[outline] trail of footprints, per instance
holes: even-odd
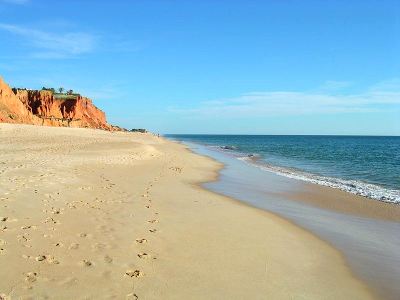
[[[158,181],[157,176],[152,183],[151,181],[146,189],[145,193],[141,195],[145,203],[144,207],[148,209],[152,209],[151,189],[154,183]],[[145,276],[144,272],[138,269],[128,269],[124,275],[128,277],[133,279],[138,278]],[[142,260],[150,260],[154,261],[158,258],[144,251],[137,253],[137,257]],[[157,232],[157,228],[153,228],[155,224],[159,223],[158,219],[154,218],[147,221],[147,225],[151,225],[151,228],[147,230],[153,234]],[[140,249],[140,246],[148,243],[148,239],[143,237],[135,239],[135,242]],[[127,299],[139,299],[139,296],[133,292],[127,295]],[[154,215],[158,217],[158,212],[155,212]]]
[[[41,224],[26,224],[19,227],[23,233],[17,236],[17,241],[27,248],[32,248],[30,231],[37,230],[44,226],[52,226],[52,230],[56,230],[56,227],[62,223],[57,218],[66,212],[65,209],[74,209],[78,205],[91,205],[82,201],[65,202],[65,208],[61,207],[51,206],[50,203],[54,203],[59,193],[55,192],[50,194],[43,194],[44,198],[42,201],[44,204],[43,212],[45,216]],[[39,264],[45,264],[58,265],[63,263],[51,254],[47,253],[39,253],[35,255],[22,254],[22,258],[34,261]],[[144,201],[144,207],[147,209],[153,209],[153,205],[151,197],[151,189],[158,180],[157,176],[148,186],[142,197]],[[30,271],[23,274],[25,283],[34,284],[40,278],[39,269]],[[148,232],[153,235],[159,231],[155,226],[159,223],[158,216],[158,212],[154,212],[154,218],[147,220]],[[144,272],[139,269],[127,269],[123,275],[129,278],[136,279],[145,276]],[[75,242],[65,245],[60,241],[54,241],[53,246],[57,248],[65,247],[69,250],[79,250],[80,244]],[[12,220],[7,216],[0,216],[0,232],[8,230],[8,222],[18,222],[17,218]],[[149,260],[153,261],[158,258],[144,251],[139,251],[136,255],[141,261]],[[77,263],[83,267],[91,268],[96,266],[92,260],[87,258]],[[145,244],[149,243],[148,239],[144,237],[138,237],[135,241],[136,246],[139,250]],[[0,239],[0,255],[6,255],[7,251],[6,247],[7,243],[4,239]],[[109,189],[113,188],[115,184],[111,183],[108,179],[102,176],[102,180],[106,181],[105,189]],[[77,238],[92,238],[91,234],[83,232],[77,235]],[[96,244],[92,246],[94,250],[102,250],[106,247],[101,244]],[[138,295],[133,292],[127,295],[127,299],[139,299]],[[113,263],[113,258],[108,255],[104,255],[104,262],[109,263]],[[51,234],[43,234],[43,238],[53,238]],[[90,187],[82,187],[82,189],[90,189]],[[73,277],[71,281],[77,281]],[[33,192],[37,193],[40,191],[36,190]],[[160,176],[163,176],[161,171]]]

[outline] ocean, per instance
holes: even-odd
[[[400,137],[372,136],[302,136],[250,135],[166,135],[166,137],[179,141],[197,143],[223,152],[258,168],[284,176],[344,190],[351,193],[386,202],[400,203]]]
[[[400,204],[400,137],[330,136],[282,136],[218,135],[166,135],[167,138],[181,142],[198,154],[208,156],[224,164],[224,168],[220,170],[218,181],[206,182],[202,186],[212,191],[235,199],[254,207],[268,211],[280,216],[309,231],[332,245],[343,254],[347,262],[356,275],[364,281],[384,299],[399,299],[400,287],[397,283],[400,273],[400,235],[400,222],[349,214],[324,208],[299,201],[296,197],[298,192],[304,191],[303,181],[329,186],[382,201]]]

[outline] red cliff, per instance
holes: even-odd
[[[72,96],[64,95],[55,96],[51,91],[43,90],[13,90],[0,78],[0,122],[19,123],[53,126],[74,127],[82,127],[95,128],[107,130],[117,130],[117,128],[112,126],[107,123],[105,113],[95,106],[90,99],[77,95]]]

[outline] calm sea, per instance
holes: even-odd
[[[167,135],[166,137],[180,141],[198,143],[224,152],[259,168],[285,176],[345,190],[352,193],[387,202],[400,203],[400,137],[339,136],[282,136],[260,135]]]

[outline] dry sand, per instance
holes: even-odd
[[[73,299],[337,299],[372,299],[368,287],[354,277],[337,251],[311,234],[276,216],[200,188],[197,184],[215,178],[220,165],[210,159],[193,154],[183,146],[148,134],[115,133],[86,129],[57,128],[20,125],[0,124],[0,295],[14,299]]]

